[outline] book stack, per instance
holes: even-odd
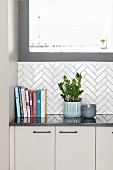
[[[35,118],[39,118],[43,117],[42,118],[46,116],[46,91],[45,89],[41,90],[36,90],[38,91],[34,90],[34,91],[29,90],[26,88],[20,86],[16,86],[15,89],[15,94],[16,108],[16,112],[17,118],[31,117]]]

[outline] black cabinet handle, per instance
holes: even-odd
[[[33,131],[33,133],[36,133],[34,134],[39,133],[51,133],[51,131]]]
[[[59,131],[59,133],[67,133],[65,134],[72,133],[77,133],[77,131]]]

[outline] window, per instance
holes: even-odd
[[[64,0],[27,0],[23,1],[19,0],[18,10],[18,15],[19,19],[18,23],[19,29],[18,37],[19,41],[19,61],[113,61],[113,44],[112,40],[113,34],[113,4],[112,0]],[[107,40],[107,49],[100,49],[100,40]],[[80,8],[81,4],[84,5]]]
[[[113,50],[111,47],[111,14],[112,4],[110,0],[29,0],[29,26],[30,30],[29,35],[30,39],[29,44],[29,48],[30,52],[91,52],[96,52],[101,50],[101,44],[100,40],[106,41],[105,48],[109,51]]]

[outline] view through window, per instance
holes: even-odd
[[[113,20],[112,16],[113,4],[112,0],[29,0],[29,48],[30,52],[95,52],[103,50],[109,51],[113,51],[112,48],[112,38],[111,40],[113,27],[112,20]]]

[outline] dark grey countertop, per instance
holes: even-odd
[[[96,117],[91,119],[83,118],[84,117],[78,118],[70,118],[64,117],[63,113],[62,115],[52,114],[54,115],[47,115],[46,118],[19,118],[12,120],[9,124],[9,126],[100,126],[113,127],[113,114],[100,114],[96,115]]]

